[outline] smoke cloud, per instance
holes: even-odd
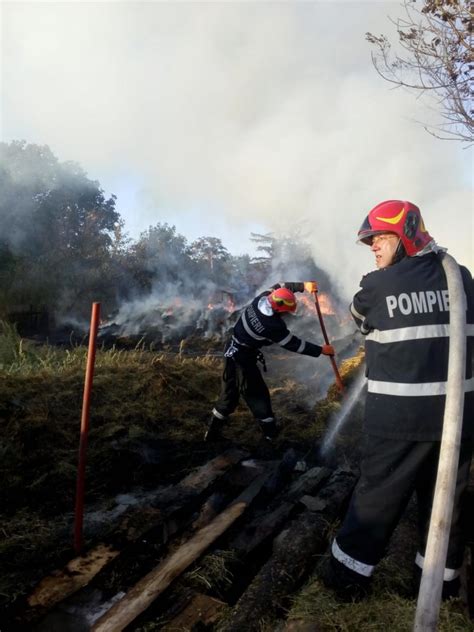
[[[298,225],[311,236],[316,263],[330,272],[334,283],[348,298],[356,289],[361,275],[374,267],[370,250],[354,246],[356,232],[370,207],[387,198],[410,199],[421,207],[428,231],[461,262],[473,268],[472,217],[470,155],[456,143],[434,139],[419,124],[437,122],[436,104],[394,89],[377,75],[370,62],[370,47],[364,40],[365,32],[394,34],[387,16],[400,16],[400,4],[384,2],[247,3],[73,2],[3,2],[2,135],[4,140],[24,138],[29,142],[48,144],[61,160],[76,160],[106,188],[119,182],[117,207],[127,222],[143,229],[161,220],[177,225],[179,232],[196,232],[204,226],[218,226],[225,245],[236,254],[249,250],[249,244],[234,240],[255,224],[277,233]],[[121,190],[128,206],[121,206]]]

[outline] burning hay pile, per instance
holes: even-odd
[[[101,323],[98,334],[99,343],[106,347],[131,348],[142,345],[156,349],[162,349],[191,353],[213,352],[221,350],[223,343],[237,320],[244,303],[237,303],[235,295],[231,290],[213,291],[213,300],[205,305],[199,300],[180,297],[174,294],[162,297],[160,302],[155,297],[123,304],[115,316],[108,321]],[[334,337],[340,338],[349,333],[353,327],[342,309],[338,308],[328,294],[322,292],[319,297],[321,309]],[[298,297],[299,305],[298,313],[290,325],[302,336],[312,337],[318,329],[315,318],[314,301],[307,295],[302,294]],[[85,325],[81,325],[75,335],[79,337],[86,335]]]
[[[201,301],[172,296],[159,303],[154,299],[124,304],[110,323],[102,323],[99,332],[99,340],[108,347],[113,346],[129,347],[138,343],[143,343],[154,348],[173,347],[174,349],[183,341],[188,341],[193,350],[199,350],[206,346],[219,348],[236,318],[235,304],[231,293],[222,291],[216,301],[203,306]]]

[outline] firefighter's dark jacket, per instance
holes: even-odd
[[[275,343],[290,351],[318,358],[322,350],[321,346],[302,340],[290,332],[280,314],[274,312],[269,308],[267,297],[272,291],[265,291],[257,296],[243,311],[233,329],[233,335],[234,341],[243,346],[253,349],[258,349]]]
[[[406,257],[390,267],[372,272],[363,277],[360,290],[354,297],[351,312],[362,333],[366,336],[366,374],[368,379],[366,407],[366,431],[373,435],[388,438],[418,441],[439,441],[441,437],[445,401],[449,344],[449,299],[446,279],[439,256],[433,252],[422,256]],[[468,270],[460,266],[467,300],[467,337],[463,437],[474,437],[474,380],[472,376],[472,358],[474,327],[474,291],[472,277]]]

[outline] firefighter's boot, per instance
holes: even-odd
[[[222,439],[222,435],[221,433],[224,421],[224,418],[221,419],[212,414],[208,424],[208,426],[204,434],[204,441],[209,442],[218,441]]]
[[[370,593],[371,585],[371,578],[361,575],[346,567],[331,555],[328,557],[324,557],[320,562],[317,569],[318,576],[326,587],[332,589],[339,600],[345,602],[359,601],[365,598]]]
[[[258,422],[262,433],[264,438],[269,441],[273,440],[277,437],[279,433],[279,429],[277,425],[274,417],[270,417],[265,419],[259,419]]]

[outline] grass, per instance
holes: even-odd
[[[71,552],[71,528],[76,476],[80,420],[87,349],[83,347],[68,349],[36,346],[22,341],[11,326],[0,323],[0,473],[3,483],[0,492],[0,504],[3,513],[0,531],[0,564],[3,570],[0,586],[0,604],[10,604],[47,570],[63,563]],[[86,475],[86,507],[107,502],[117,493],[136,487],[149,488],[180,479],[194,467],[213,457],[213,448],[202,443],[203,428],[219,389],[221,359],[210,356],[191,357],[186,355],[184,343],[179,354],[156,353],[140,345],[133,350],[98,349],[96,357]],[[405,578],[398,576],[390,558],[380,568],[376,594],[362,604],[340,604],[313,578],[297,598],[290,612],[290,619],[321,622],[321,630],[355,631],[388,629],[395,632],[410,629],[414,604],[400,595]],[[272,360],[272,372],[267,377],[275,409],[283,429],[275,447],[282,450],[288,445],[309,446],[323,436],[329,416],[341,407],[341,396],[335,386],[329,388],[327,397],[308,407],[311,387],[295,380],[290,369],[287,375],[273,371],[280,361]],[[223,553],[206,555],[183,579],[188,586],[200,591],[225,592],[232,580],[228,566],[233,564]],[[259,430],[243,404],[236,412],[225,433],[229,440],[253,451],[260,441]],[[467,629],[461,615],[443,605],[440,630],[451,632]],[[339,366],[344,383],[349,387],[364,358],[362,352]],[[261,621],[261,630],[271,630],[272,622]],[[158,629],[151,623],[145,625],[144,630]]]
[[[220,596],[223,590],[230,588],[233,581],[233,574],[228,567],[237,561],[236,554],[232,551],[221,550],[207,555],[190,571],[183,575],[183,581],[188,585],[193,587],[197,590],[204,591],[210,590],[217,595]]]
[[[17,334],[15,326],[5,321],[0,320],[0,372],[7,375],[30,375],[42,373],[54,373],[55,375],[65,373],[73,373],[79,370],[84,371],[88,351],[86,346],[77,346],[65,349],[48,345],[38,345],[30,341],[25,340]],[[142,366],[158,362],[166,355],[153,353],[141,342],[137,342],[135,349],[129,350],[114,348],[104,349],[99,346],[96,356],[95,363],[95,369],[121,367],[125,364],[131,368],[135,366]]]
[[[385,630],[392,632],[409,632],[413,627],[416,605],[416,600],[402,597],[396,592],[391,592],[381,585],[366,599],[360,602],[346,603],[341,602],[336,599],[333,592],[325,588],[318,578],[313,578],[295,599],[289,614],[289,620],[316,624],[318,632],[378,632]],[[472,630],[472,622],[460,610],[459,602],[451,601],[441,604],[438,628],[438,632],[468,632]]]
[[[377,567],[373,579],[370,595],[361,601],[345,603],[337,599],[333,591],[326,588],[316,573],[294,599],[288,615],[289,621],[314,624],[319,632],[378,632],[385,630],[392,632],[410,632],[413,628],[416,606],[417,587],[414,583],[412,572],[417,545],[416,530],[416,505],[412,501],[392,536],[387,554]],[[472,623],[463,611],[461,602],[457,600],[442,603],[439,617],[438,632],[470,632],[473,628]]]
[[[0,527],[0,557],[2,571],[0,575],[0,603],[7,604],[28,592],[38,576],[38,569],[42,568],[45,560],[52,558],[59,559],[69,557],[71,542],[70,519],[67,515],[44,516],[25,507],[17,512],[13,517],[2,516]]]
[[[11,326],[0,323],[0,498],[0,566],[2,570],[0,604],[12,601],[26,584],[46,566],[55,567],[72,545],[71,525],[76,483],[78,450],[85,367],[87,351],[82,347],[63,349],[36,346],[22,340]],[[220,362],[210,357],[189,358],[155,353],[141,347],[130,351],[97,350],[92,398],[86,472],[86,511],[93,503],[108,501],[116,494],[138,486],[150,488],[183,476],[207,459],[202,444],[203,427],[219,383]],[[67,521],[69,532],[61,531]],[[50,546],[50,539],[56,539],[55,547]],[[43,559],[38,564],[37,553]]]
[[[202,438],[204,426],[219,390],[221,359],[210,356],[189,357],[182,354],[155,353],[139,345],[135,350],[99,349],[96,355],[88,451],[88,497],[93,500],[131,484],[145,484],[152,468],[142,464],[144,446],[155,446],[160,453],[159,443],[176,453],[177,477],[194,466],[202,456]],[[2,510],[10,513],[24,505],[41,510],[44,504],[61,509],[69,503],[74,484],[87,350],[83,347],[64,349],[35,345],[21,339],[10,324],[0,321],[0,473],[3,483],[0,495]],[[277,377],[268,379],[271,393],[283,429],[279,442],[309,444],[324,433],[327,416],[338,406],[339,393],[334,393],[312,410],[298,403],[306,400],[308,388],[290,378],[281,380]],[[252,450],[260,440],[258,428],[243,404],[238,408],[225,432],[227,438]],[[349,380],[352,367],[341,366],[342,376]],[[149,485],[159,482],[154,471]],[[191,450],[187,447],[196,444],[198,448]],[[158,455],[162,462],[166,455]]]

